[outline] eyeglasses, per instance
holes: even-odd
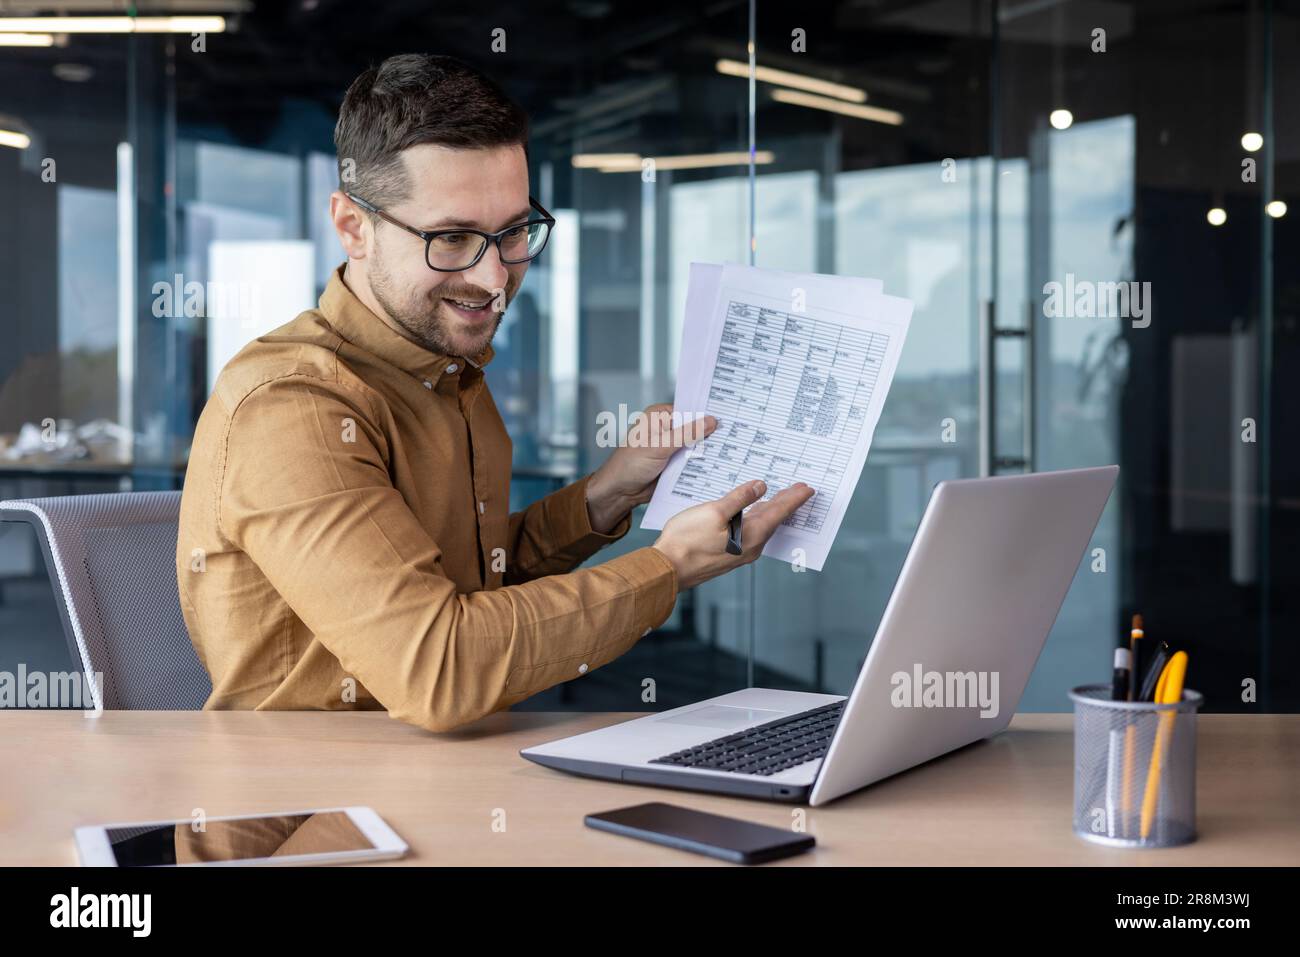
[[[398,220],[372,204],[351,193],[345,193],[353,202],[390,223],[425,240],[425,264],[435,271],[458,272],[472,268],[483,256],[491,242],[496,244],[501,261],[506,264],[516,264],[532,260],[544,250],[555,220],[533,197],[529,197],[530,205],[540,216],[493,233],[466,227],[428,231],[418,229]]]

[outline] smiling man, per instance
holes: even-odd
[[[181,606],[193,643],[214,684],[206,709],[387,709],[393,717],[433,730],[449,730],[596,668],[623,653],[668,617],[679,591],[754,560],[778,524],[814,493],[796,485],[761,504],[762,482],[744,483],[722,499],[683,511],[668,523],[655,544],[575,572],[577,566],[629,530],[631,508],[648,500],[672,450],[704,437],[715,423],[672,429],[668,407],[652,407],[641,428],[595,472],[517,513],[508,513],[512,446],[481,370],[492,358],[491,340],[532,259],[542,252],[555,221],[528,193],[527,116],[491,80],[450,57],[396,56],[361,75],[346,93],[335,132],[341,181],[329,208],[347,260],[331,277],[318,306],[248,345],[222,370],[196,428],[182,499],[177,554]],[[744,554],[725,552],[727,519],[750,504],[743,522]]]

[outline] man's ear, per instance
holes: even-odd
[[[349,259],[358,260],[366,258],[370,240],[369,225],[363,211],[342,192],[337,190],[330,195],[330,217],[346,254]]]

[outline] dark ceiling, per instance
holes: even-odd
[[[141,10],[230,12],[231,31],[207,37],[205,52],[193,52],[189,38],[72,36],[63,48],[0,50],[0,114],[17,115],[52,138],[86,136],[88,126],[103,126],[105,141],[123,136],[132,101],[142,123],[165,115],[172,95],[178,129],[255,146],[329,148],[329,128],[345,87],[358,72],[392,53],[428,50],[462,57],[494,74],[529,109],[540,150],[660,153],[685,153],[747,147],[747,83],[715,72],[718,57],[746,58],[748,0],[643,3],[636,0],[533,0],[527,3],[323,0],[221,1],[141,5]],[[1024,155],[1029,135],[1060,100],[1081,120],[1130,113],[1158,151],[1144,150],[1140,181],[1177,187],[1213,184],[1236,160],[1240,131],[1260,124],[1263,63],[1258,2],[1183,0],[1017,0],[1000,4],[995,47],[993,5],[979,0],[831,0],[792,4],[758,0],[756,53],[760,63],[863,87],[874,104],[902,111],[908,122],[896,129],[770,101],[766,85],[759,84],[758,146],[836,135],[841,169],[987,154],[993,119],[1001,130],[996,147],[1002,155]],[[1300,148],[1300,0],[1281,0],[1273,12],[1279,181],[1296,183]],[[56,75],[59,63],[89,68],[90,79],[73,83]],[[1091,29],[1105,26],[1110,49],[1102,56],[1087,48]],[[36,0],[0,0],[0,13],[27,13]],[[791,52],[791,30],[805,30],[808,52]],[[492,52],[493,30],[505,30],[506,52]],[[78,13],[96,7],[95,0],[68,0]],[[133,76],[140,96],[128,95]]]

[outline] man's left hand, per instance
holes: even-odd
[[[719,423],[712,415],[684,422],[673,428],[673,406],[664,403],[650,406],[631,424],[625,441],[591,477],[587,486],[587,507],[592,529],[608,534],[634,506],[650,501],[659,477],[671,456],[679,449],[696,444],[714,431]]]

